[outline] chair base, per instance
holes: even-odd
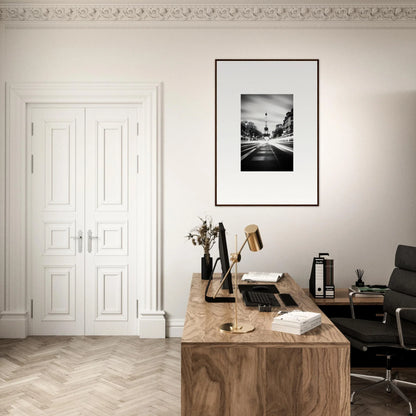
[[[413,415],[412,404],[408,398],[398,386],[399,385],[416,388],[416,383],[408,382],[394,378],[392,378],[391,369],[387,368],[386,371],[386,376],[382,377],[351,373],[351,376],[366,380],[374,382],[374,384],[371,384],[351,393],[351,403],[353,403],[354,398],[356,394],[364,390],[380,385],[384,385],[387,392],[393,391],[401,397],[405,401],[406,401],[409,407],[409,416]],[[388,367],[390,363],[388,358]]]

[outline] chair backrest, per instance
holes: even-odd
[[[387,291],[384,301],[384,310],[388,315],[387,317],[388,321],[395,319],[395,310],[399,307],[412,307],[416,308],[416,247],[401,245],[399,245],[396,251],[395,262],[395,268],[392,273],[388,285],[391,291]],[[416,311],[403,311],[401,316],[404,319],[411,322],[416,323]]]

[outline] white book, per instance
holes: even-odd
[[[242,278],[243,281],[262,282],[268,282],[273,283],[278,282],[283,275],[283,273],[271,272],[250,272],[243,275]]]
[[[315,319],[310,320],[301,323],[297,322],[277,321],[279,320],[273,321],[274,326],[275,325],[285,327],[301,328],[305,328],[310,326],[311,325],[315,325],[316,323],[320,324],[321,322],[320,318],[318,317]]]
[[[287,313],[283,313],[275,317],[274,321],[278,322],[291,323],[298,325],[307,322],[322,318],[320,313],[305,311],[298,310],[294,310]]]
[[[275,331],[288,333],[298,335],[302,335],[315,328],[321,325],[318,323],[314,326],[313,326],[306,328],[302,328],[282,327],[273,327],[271,328]]]
[[[291,333],[300,335],[320,325],[321,325],[321,313],[298,311],[300,310],[296,310],[291,312],[280,315],[274,318],[272,325],[272,329],[278,331]]]

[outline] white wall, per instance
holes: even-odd
[[[257,222],[262,234],[265,249],[258,253],[245,252],[239,270],[285,271],[291,274],[300,285],[306,287],[313,255],[328,250],[335,260],[336,286],[345,287],[354,282],[354,268],[364,268],[367,282],[386,283],[393,265],[395,248],[399,243],[416,245],[416,76],[416,29],[344,28],[337,25],[311,28],[287,28],[237,27],[232,24],[207,27],[160,25],[156,27],[111,26],[111,24],[96,27],[53,25],[9,26],[2,34],[4,41],[2,82],[20,82],[163,81],[163,256],[164,308],[169,319],[184,319],[192,271],[199,271],[202,250],[193,247],[183,236],[198,222],[197,217],[209,214],[217,221],[223,221],[229,233],[230,246],[235,232],[242,238],[245,225]],[[320,207],[214,207],[214,62],[215,58],[318,58],[320,62]]]

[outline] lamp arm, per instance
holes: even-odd
[[[248,235],[247,238],[245,240],[238,253],[236,253],[236,257],[232,262],[232,263],[224,276],[221,281],[213,297],[215,299],[225,280],[230,273],[234,265],[239,261],[240,255],[244,247],[248,240]]]
[[[248,242],[249,237],[247,234],[247,236],[239,251],[238,252],[237,254],[236,252],[236,261],[237,263],[240,259],[240,256],[243,249],[246,243]]]

